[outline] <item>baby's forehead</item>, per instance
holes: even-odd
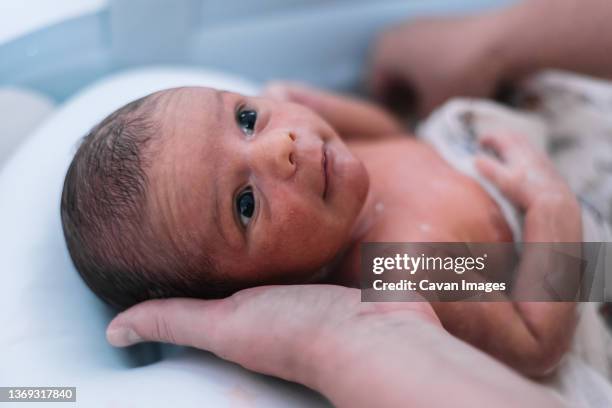
[[[207,105],[212,107],[222,102],[220,95],[228,92],[210,87],[188,86],[190,87],[180,87],[168,89],[158,92],[162,105],[169,106],[177,106],[197,104]]]
[[[165,133],[176,133],[179,129],[182,133],[190,129],[216,126],[222,118],[222,113],[224,109],[224,94],[231,95],[229,92],[221,91],[213,88],[199,87],[182,87],[169,89],[159,92],[157,96],[158,100],[155,116],[165,129]]]
[[[181,245],[186,245],[190,242],[214,241],[218,239],[217,235],[204,233],[213,231],[211,213],[214,203],[211,199],[211,192],[214,188],[219,158],[217,144],[224,140],[218,136],[215,127],[225,126],[218,116],[230,107],[223,108],[223,99],[220,91],[211,88],[189,87],[171,89],[160,92],[156,115],[163,134],[148,173],[151,188],[149,199],[153,207],[152,215],[156,224],[164,224],[164,229],[172,241],[179,240]],[[199,229],[198,237],[182,238],[188,230],[193,229],[193,225],[206,226]]]

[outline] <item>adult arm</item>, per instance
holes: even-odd
[[[385,100],[398,90],[409,88],[416,96],[418,112],[424,116],[449,98],[456,96],[492,97],[501,84],[512,83],[535,71],[546,68],[565,69],[612,79],[612,3],[607,0],[531,0],[521,2],[510,7],[469,16],[420,19],[391,28],[382,33],[374,44],[370,63],[369,84],[373,93]]]
[[[499,38],[501,52],[505,61],[504,75],[511,79],[515,79],[544,68],[557,68],[575,71],[591,75],[612,78],[612,23],[612,3],[607,0],[537,0],[521,2],[517,5],[501,12],[494,16],[500,25],[503,33]]]
[[[457,407],[488,406],[508,407],[521,406],[556,407],[562,405],[559,399],[548,390],[519,376],[479,351],[449,335],[441,327],[429,304],[424,302],[388,303],[361,303],[359,290],[330,285],[252,287],[223,300],[168,299],[144,302],[118,315],[109,326],[107,336],[112,345],[125,346],[141,341],[161,341],[208,350],[223,358],[237,363],[248,369],[303,384],[321,393],[337,407],[446,407],[450,399]]]

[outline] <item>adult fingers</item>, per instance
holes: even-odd
[[[107,339],[113,345],[119,347],[127,346],[144,341],[151,341],[173,343],[179,345],[186,345],[209,350],[215,349],[213,340],[218,327],[218,323],[226,318],[229,312],[227,305],[227,300],[203,300],[175,298],[175,299],[152,300],[141,303],[119,314],[110,324],[107,330]]]
[[[316,335],[315,329],[328,320],[350,314],[359,303],[359,290],[331,285],[259,286],[242,290],[227,298],[218,300],[176,299],[153,300],[141,303],[118,315],[110,324],[107,330],[107,337],[110,343],[117,346],[126,346],[141,341],[160,341],[206,349],[224,357],[233,357],[256,344],[270,352],[276,347],[291,347],[300,338]]]
[[[310,358],[325,347],[327,336],[321,333],[334,333],[333,328],[340,326],[358,311],[360,304],[359,290],[330,285],[279,285],[250,288],[240,291],[227,298],[218,300],[179,299],[153,300],[141,303],[118,315],[110,324],[107,330],[108,341],[115,346],[126,346],[143,341],[157,341],[190,346],[206,350],[255,371],[299,382],[304,382],[308,372],[301,369],[310,365]]]

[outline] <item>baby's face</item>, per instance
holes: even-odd
[[[207,88],[192,87],[165,91],[161,94],[156,115],[162,124],[163,141],[154,155],[154,163],[148,175],[150,183],[149,201],[156,227],[177,251],[195,245],[205,248],[227,278],[244,282],[303,282],[322,266],[331,260],[347,241],[368,190],[368,176],[362,163],[354,157],[329,124],[312,111],[300,105],[258,97],[249,97]]]

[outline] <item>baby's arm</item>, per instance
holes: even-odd
[[[383,109],[364,100],[328,92],[300,84],[288,82],[273,82],[266,87],[262,94],[265,96],[280,100],[298,103],[308,107],[323,117],[326,121],[330,123],[341,136],[346,139],[395,136],[406,131],[396,119]]]
[[[582,242],[581,210],[575,196],[564,181],[558,174],[545,154],[533,148],[525,137],[514,135],[496,135],[484,137],[481,142],[497,152],[501,160],[486,156],[478,158],[476,164],[482,174],[490,180],[510,199],[525,212],[523,242]],[[574,302],[499,302],[490,304],[463,303],[460,308],[464,315],[470,314],[469,319],[475,322],[465,335],[469,340],[528,375],[544,375],[555,367],[570,345],[576,321]],[[530,257],[529,248],[524,248],[514,289],[524,294],[533,289],[528,282],[542,282],[545,275],[551,271],[533,266],[533,261],[538,262],[543,257],[536,254]],[[551,272],[564,273],[559,270]]]

